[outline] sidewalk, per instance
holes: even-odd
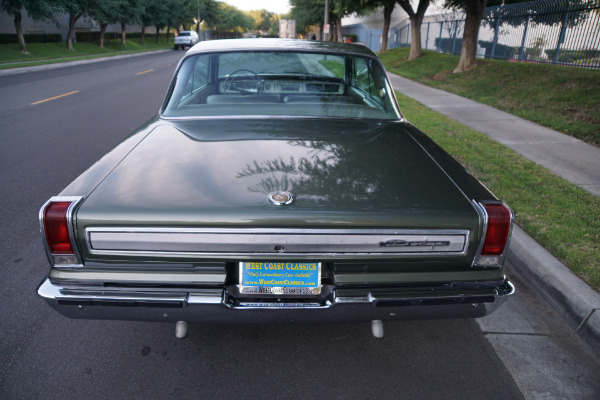
[[[557,175],[583,188],[592,193],[600,196],[600,149],[563,134],[541,126],[486,105],[388,73],[391,82],[395,90],[454,120],[482,133],[514,150],[525,157],[545,167]],[[528,288],[536,293],[559,315],[565,320],[574,333],[585,341],[600,358],[600,295],[572,273],[569,269],[518,227],[514,227],[508,259],[508,273],[519,277],[521,281],[528,283]]]
[[[483,104],[437,89],[418,83],[388,72],[393,87],[397,91],[458,122],[484,134],[514,150],[520,154],[546,168],[555,174],[600,197],[600,148],[589,145],[579,140]]]

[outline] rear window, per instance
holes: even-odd
[[[189,32],[184,31],[180,32],[178,36],[191,36],[191,33]]]
[[[376,59],[356,56],[298,52],[252,51],[231,52],[194,55],[186,58],[179,69],[161,114],[167,117],[197,117],[236,115],[278,115],[357,118],[392,119],[399,118],[394,99],[384,73]]]

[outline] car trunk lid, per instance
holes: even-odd
[[[84,201],[77,214],[78,231],[83,235],[86,229],[136,227],[172,229],[303,229],[365,230],[374,234],[377,230],[421,233],[431,231],[442,233],[463,232],[474,241],[479,234],[479,216],[468,199],[437,164],[407,132],[405,123],[391,122],[298,119],[244,120],[233,119],[164,123],[158,126],[124,159]],[[268,198],[274,192],[290,192],[294,197],[290,205],[275,205]],[[417,237],[388,239],[403,241],[433,241],[436,237],[422,235]],[[376,247],[403,247],[400,243],[382,244],[386,240],[376,240]]]

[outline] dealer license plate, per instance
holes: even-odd
[[[280,295],[315,295],[320,294],[321,288],[321,263],[309,262],[240,262],[239,266],[240,274],[239,286],[241,294]]]

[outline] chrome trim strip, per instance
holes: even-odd
[[[467,252],[470,234],[469,230],[420,230],[328,229],[316,229],[222,228],[124,228],[92,227],[85,230],[86,245],[91,254],[102,255],[192,256],[197,257],[237,257],[243,259],[252,259],[268,257],[285,258],[306,258],[327,256],[334,257],[363,255],[387,257],[402,255],[463,255]],[[395,240],[409,245],[387,246],[380,245]],[[448,244],[436,245],[423,245],[418,242],[443,242]]]
[[[394,235],[408,234],[423,235],[433,234],[448,235],[457,235],[470,233],[465,229],[364,229],[318,228],[184,228],[140,227],[88,227],[85,231],[102,232],[148,232],[171,233],[230,233],[234,234],[242,232],[246,233],[257,234],[269,233],[276,234],[312,234],[317,235],[330,234],[335,235],[354,234],[377,235],[375,234]]]
[[[156,292],[147,291],[133,292],[128,292],[120,290],[106,290],[104,287],[95,289],[94,288],[84,289],[86,288],[71,289],[52,284],[49,280],[45,280],[38,289],[38,295],[44,298],[59,301],[75,301],[77,300],[86,301],[127,302],[147,302],[182,303],[186,301],[188,293],[178,292],[180,293]]]
[[[488,219],[488,215],[486,209],[478,202],[472,199],[472,203],[479,216],[480,220],[480,240],[472,263],[472,267],[478,267],[477,262],[478,258],[482,251],[485,241],[487,231]]]
[[[74,212],[84,198],[83,196],[53,196],[40,208],[39,213],[40,230],[42,235],[42,240],[47,257],[51,265],[58,268],[65,268],[82,267],[83,265],[80,252],[75,239]],[[44,215],[46,207],[52,202],[71,202],[67,210],[67,223],[70,240],[73,248],[74,254],[79,264],[55,264],[54,255],[50,250],[46,237],[46,234],[44,224]]]
[[[101,306],[116,302],[135,302],[152,304],[153,303],[169,303],[185,305],[221,305],[229,309],[237,310],[266,309],[328,309],[340,305],[355,304],[372,305],[380,301],[384,302],[389,299],[384,297],[378,298],[369,293],[366,297],[337,297],[334,290],[331,297],[321,302],[315,301],[282,303],[269,301],[241,301],[235,305],[224,289],[198,289],[184,292],[180,289],[174,292],[140,288],[137,292],[130,289],[114,289],[101,287],[97,288],[89,287],[68,288],[54,284],[47,278],[38,288],[38,295],[50,302],[60,311],[60,301],[85,302],[98,302],[89,306]],[[494,297],[492,309],[497,308],[506,298],[514,293],[515,289],[510,281],[506,280],[494,293],[486,294],[477,294],[459,293],[455,295],[412,297],[406,297],[407,300],[435,300],[470,299]],[[391,300],[403,300],[402,296]]]
[[[158,116],[160,120],[169,121],[182,121],[207,120],[240,119],[240,120],[247,119],[280,119],[284,120],[295,119],[321,119],[344,120],[362,120],[360,121],[370,120],[380,122],[403,122],[402,118],[391,118],[387,119],[379,118],[349,117],[327,116],[313,116],[291,115],[285,114],[277,115],[279,114],[271,115],[268,114],[264,115],[227,115],[217,116],[213,115],[205,116],[181,116],[173,117],[161,115]]]
[[[166,268],[161,271],[154,271],[142,270],[138,271],[130,270],[126,271],[120,270],[116,272],[110,269],[103,270],[87,268],[83,270],[79,268],[70,271],[62,268],[59,269],[55,268],[50,270],[49,277],[55,282],[69,282],[69,284],[74,284],[81,283],[94,284],[117,283],[123,285],[157,284],[172,285],[220,285],[224,284],[226,277],[225,271],[217,273],[185,272],[170,271]]]

